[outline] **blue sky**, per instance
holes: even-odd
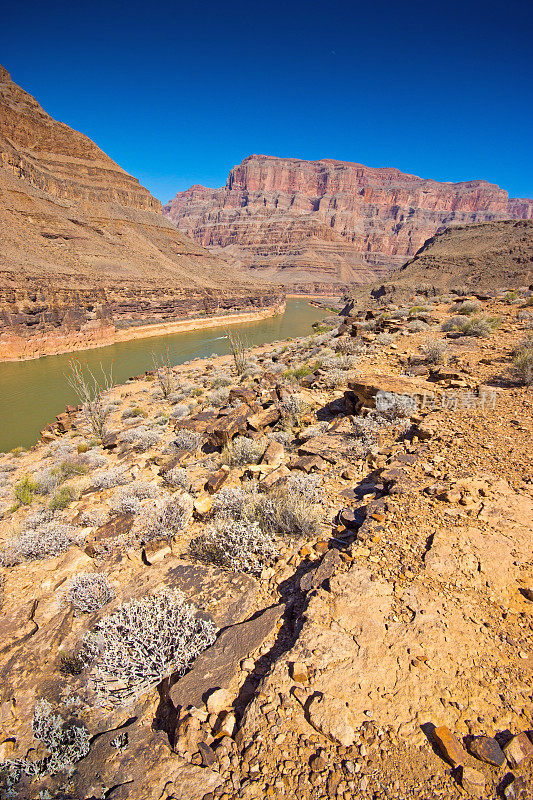
[[[101,2],[28,1],[3,8],[0,35],[0,62],[10,71],[14,80],[36,97],[49,114],[88,135],[119,164],[140,179],[163,202],[193,183],[223,186],[230,168],[252,152],[311,159],[327,157],[360,162],[372,166],[392,166],[425,177],[453,181],[484,178],[506,188],[512,196],[533,196],[532,132],[533,128],[533,4],[528,0],[500,2],[412,0],[408,3],[376,1],[267,3],[262,0],[191,3]]]

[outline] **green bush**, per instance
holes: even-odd
[[[24,476],[15,486],[14,491],[14,495],[19,504],[24,505],[31,505],[38,487],[36,482],[35,482],[28,476]]]
[[[64,510],[77,496],[75,491],[72,487],[66,486],[59,489],[50,502],[49,507],[52,511],[60,510]]]
[[[533,338],[530,337],[522,342],[512,351],[514,371],[520,382],[528,386],[533,384]]]

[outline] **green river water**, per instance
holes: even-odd
[[[153,356],[166,352],[167,346],[171,364],[179,364],[198,357],[207,357],[212,354],[221,355],[229,352],[227,340],[224,335],[226,329],[236,329],[251,346],[308,335],[312,332],[311,324],[329,313],[313,307],[305,300],[288,298],[285,314],[255,322],[207,329],[124,342],[100,348],[68,354],[43,357],[32,361],[0,363],[0,451],[7,451],[19,445],[30,446],[38,439],[40,430],[69,404],[76,404],[77,400],[65,377],[70,360],[73,356],[87,361],[91,368],[100,370],[100,363],[107,372],[113,359],[113,376],[116,384],[124,383],[129,377],[153,368]]]

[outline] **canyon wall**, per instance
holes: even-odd
[[[71,349],[107,341],[115,329],[172,321],[205,312],[263,309],[283,303],[283,292],[262,283],[259,289],[221,259],[187,237],[162,215],[161,204],[139,182],[116,164],[87,137],[50,117],[29,94],[14,83],[5,68],[0,69],[0,358],[27,357]]]
[[[444,227],[511,218],[533,218],[533,199],[509,199],[506,191],[483,180],[455,183],[444,183],[403,173],[393,168],[371,168],[358,164],[327,159],[315,161],[252,155],[231,170],[225,187],[213,190],[197,185],[179,193],[164,208],[164,213],[182,231],[212,252],[248,269],[250,273],[286,284],[308,285],[322,283],[343,287],[349,284],[367,282],[385,275],[389,269],[399,266],[416,253],[426,240]]]

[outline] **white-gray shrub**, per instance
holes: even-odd
[[[170,416],[174,419],[181,419],[187,416],[189,412],[188,405],[181,403],[179,403],[174,406]]]
[[[72,525],[53,520],[41,524],[36,527],[23,531],[18,537],[10,541],[0,552],[0,565],[5,566],[12,566],[27,560],[37,560],[51,557],[66,551],[71,545],[80,543],[81,539],[80,535]]]
[[[190,546],[191,554],[198,559],[236,571],[244,572],[254,575],[258,575],[266,564],[271,562],[278,552],[274,538],[271,534],[262,530],[258,523],[245,520],[219,518],[203,533],[191,541]]]
[[[85,572],[75,575],[69,579],[66,585],[58,593],[58,598],[59,606],[63,607],[68,604],[72,604],[75,609],[81,612],[87,613],[91,613],[98,610],[108,603],[113,598],[113,592],[109,584],[106,576],[102,573],[91,573]]]
[[[197,655],[214,641],[216,629],[213,623],[197,618],[195,607],[186,603],[182,592],[165,589],[151,596],[135,599],[121,606],[116,612],[101,619],[85,637],[82,657],[91,667],[91,677],[97,692],[108,702],[118,704],[134,699],[146,690],[170,675],[183,673]]]
[[[120,485],[126,485],[132,481],[131,475],[121,468],[112,468],[98,473],[92,477],[92,487],[99,489],[106,489],[113,488]]]
[[[223,451],[222,456],[223,462],[233,466],[243,466],[247,464],[254,464],[258,462],[264,453],[267,445],[264,441],[251,439],[245,436],[236,436],[233,440]]]
[[[202,439],[201,434],[196,431],[181,429],[176,431],[175,437],[172,443],[175,448],[179,450],[187,450],[192,453],[196,452],[200,446]]]

